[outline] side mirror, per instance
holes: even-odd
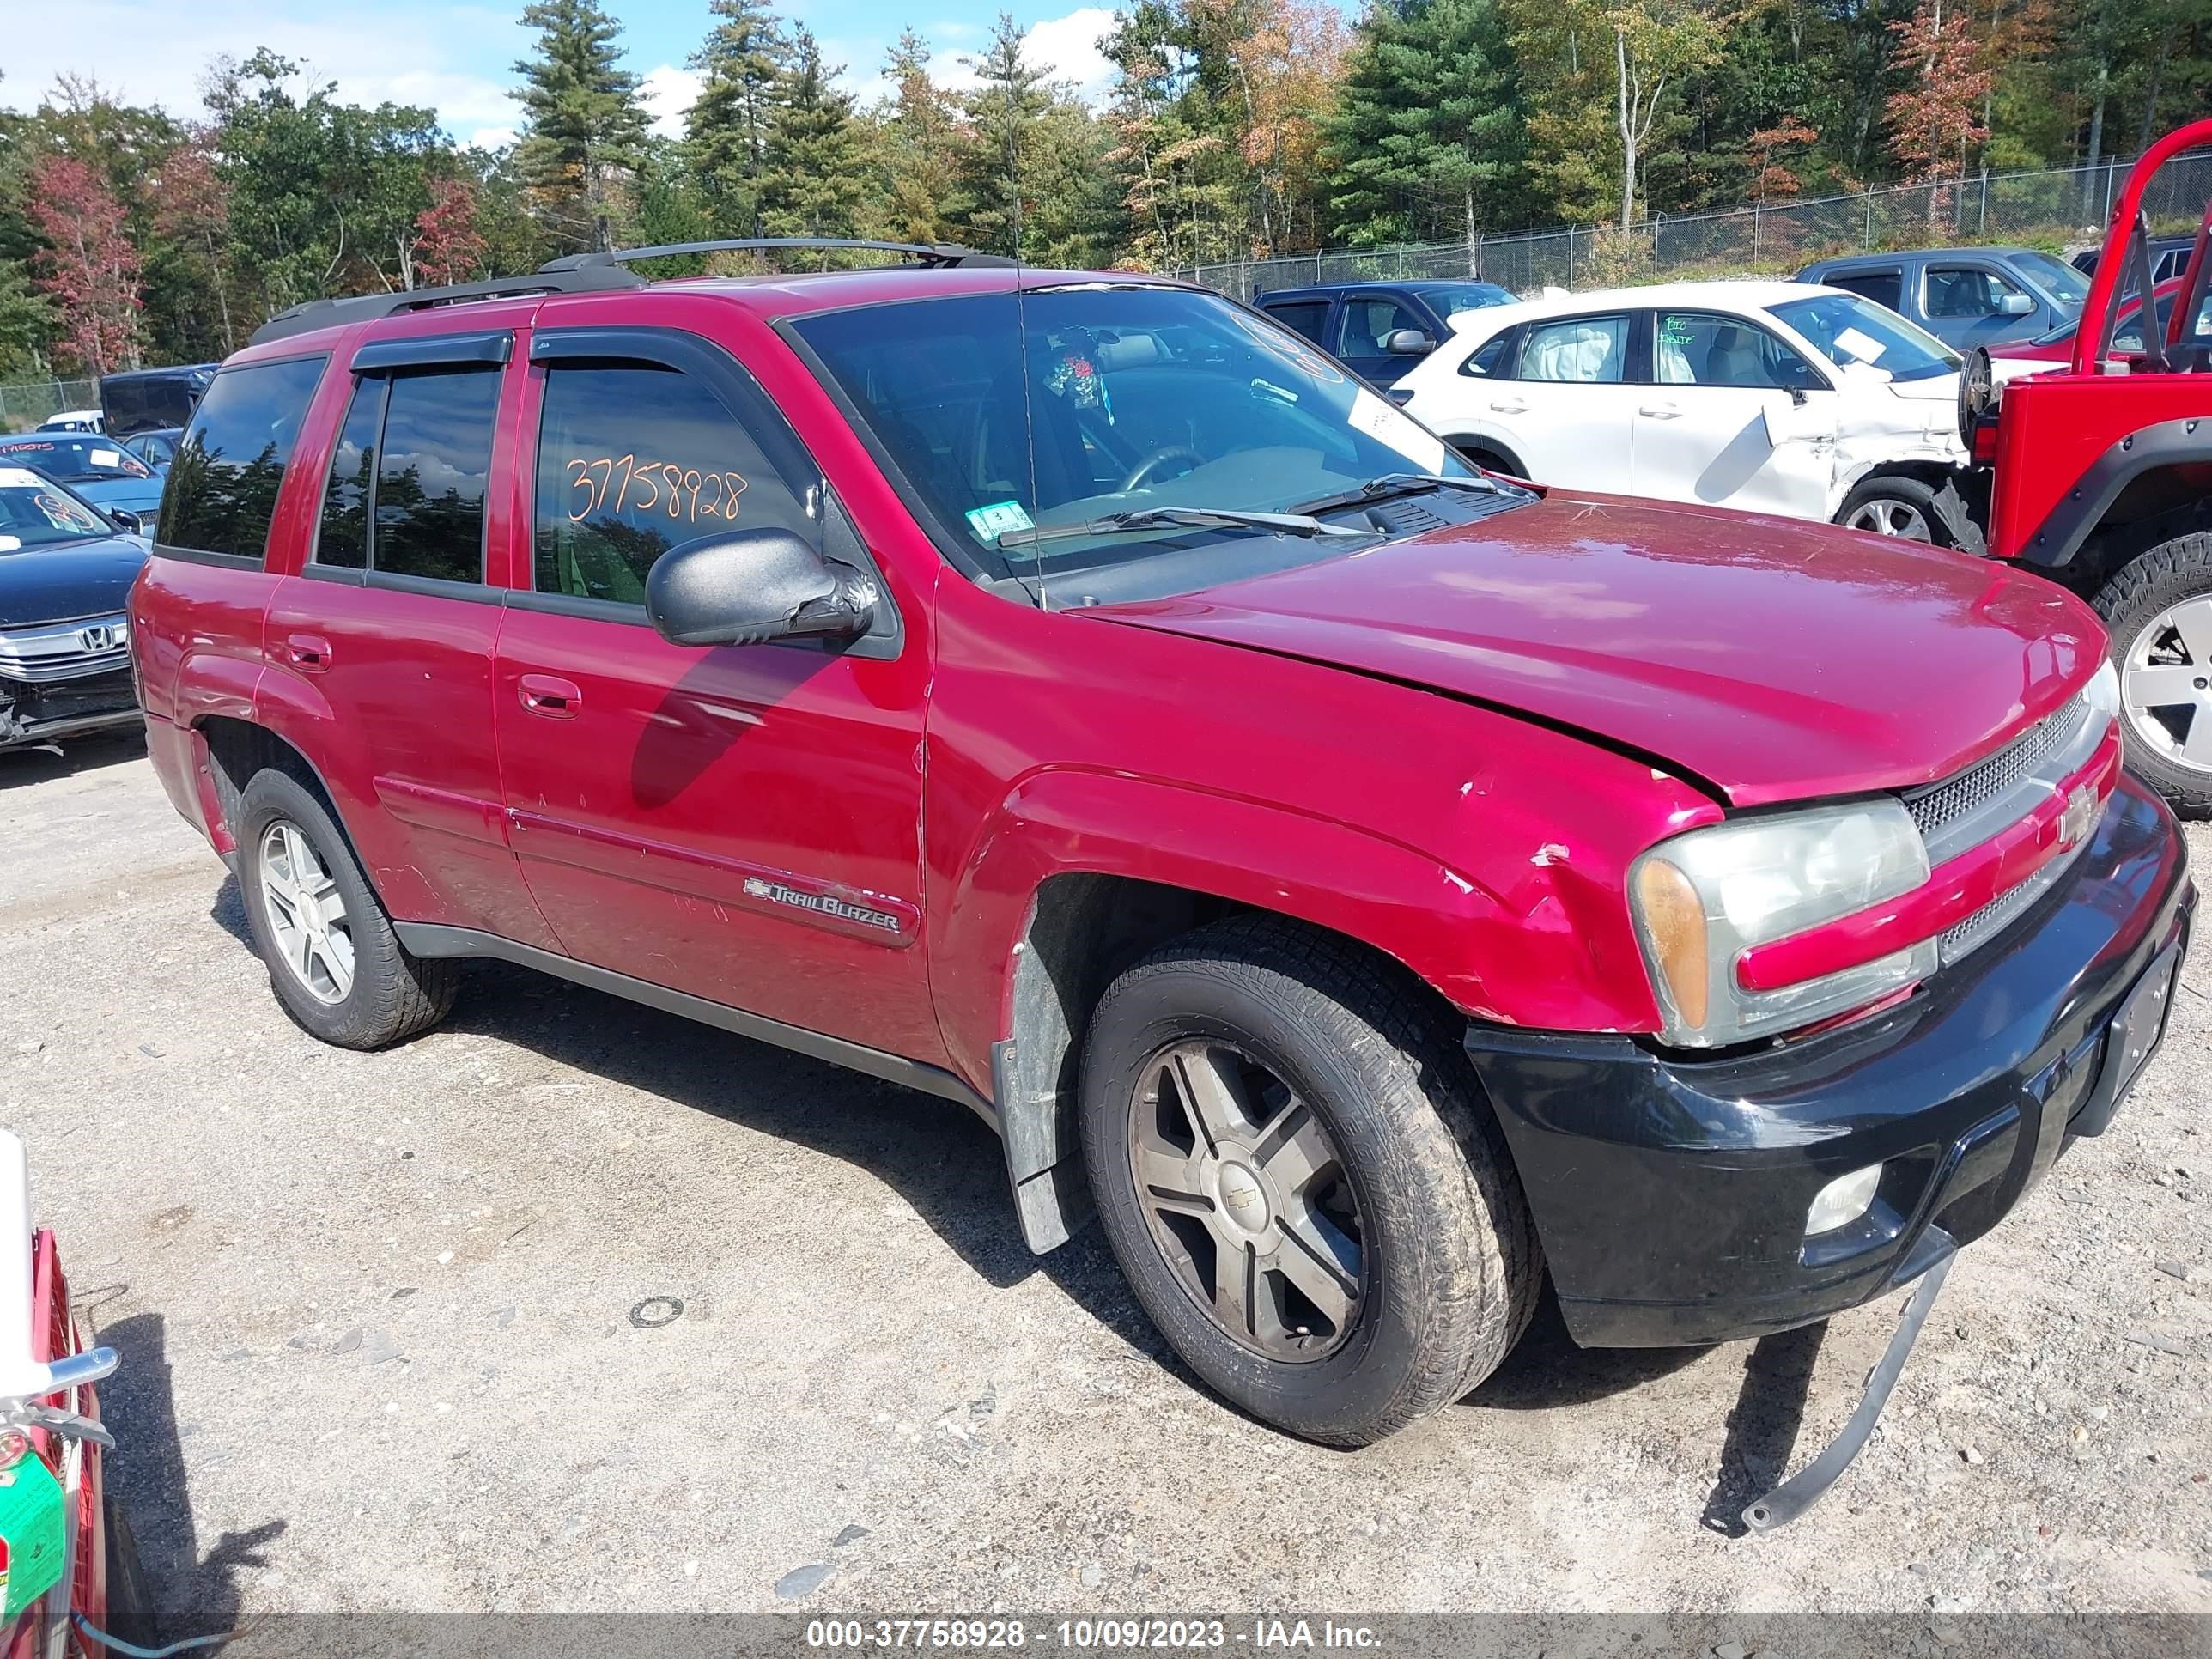
[[[2036,308],[2036,303],[2033,297],[2024,293],[2013,292],[2001,295],[1999,302],[1999,313],[2009,317],[2021,317],[2033,314]]]
[[[1417,329],[1399,329],[1392,331],[1383,337],[1380,343],[1384,351],[1390,355],[1417,356],[1427,354],[1435,349],[1436,341],[1423,331]]]
[[[781,528],[761,527],[692,541],[672,550],[653,565],[647,580],[646,610],[657,632],[673,644],[695,647],[756,644],[788,638],[852,638],[867,631],[878,595],[872,578],[860,570],[828,560],[795,533]]]
[[[116,528],[130,534],[143,534],[143,523],[140,515],[125,510],[117,509],[109,512],[107,515]]]

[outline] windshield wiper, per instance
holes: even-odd
[[[1352,489],[1300,504],[1297,511],[1314,514],[1432,489],[1447,488],[1487,495],[1505,495],[1506,488],[1480,475],[1467,477],[1427,473],[1402,472],[1382,475]]]
[[[1118,512],[1079,523],[1030,527],[1006,532],[999,537],[997,544],[1001,550],[1073,538],[1133,532],[1170,527],[1252,527],[1302,538],[1367,537],[1372,531],[1328,525],[1304,513],[1275,513],[1201,507],[1165,507]]]

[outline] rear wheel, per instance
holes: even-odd
[[[1526,1328],[1542,1274],[1528,1212],[1503,1143],[1448,1019],[1429,1014],[1420,987],[1342,940],[1292,922],[1239,917],[1188,936],[1129,969],[1104,994],[1087,1036],[1080,1094],[1086,1162],[1106,1234],[1140,1303],[1176,1352],[1215,1390],[1267,1423],[1325,1443],[1354,1447],[1376,1440],[1458,1398],[1492,1370]]]
[[[2111,632],[2112,655],[2120,678],[2127,763],[2184,815],[2212,817],[2212,533],[2197,532],[2156,545],[2130,562],[2112,576],[2094,601]]]
[[[1929,485],[1910,477],[1889,476],[1864,481],[1852,490],[1835,519],[1838,525],[1900,539],[1949,546],[1951,539],[1943,532],[1935,506],[1936,492]]]
[[[435,1024],[451,1007],[458,969],[452,962],[415,958],[399,944],[386,915],[333,818],[317,796],[287,773],[264,769],[249,781],[240,799],[235,836],[245,908],[276,995],[294,1020],[320,1040],[344,1048],[370,1050],[401,1041]]]

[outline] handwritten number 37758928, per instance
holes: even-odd
[[[626,454],[621,457],[576,458],[565,463],[573,498],[568,517],[579,523],[605,509],[619,514],[627,510],[641,514],[656,514],[693,523],[710,517],[734,520],[746,480],[734,472],[702,471]]]

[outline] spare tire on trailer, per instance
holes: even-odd
[[[1974,452],[1975,434],[1983,420],[1994,412],[2000,395],[1995,379],[1990,355],[1986,347],[1977,345],[1967,351],[1958,379],[1957,417],[1959,437],[1971,459]]]

